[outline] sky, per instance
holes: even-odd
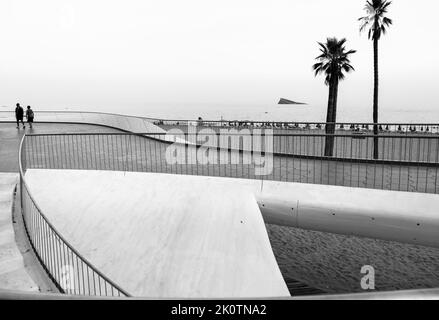
[[[338,113],[354,116],[359,112],[372,119],[373,67],[372,43],[365,34],[360,34],[358,18],[363,15],[365,1],[349,0],[166,0],[154,1],[140,0],[106,1],[90,0],[0,0],[0,110],[5,110],[19,101],[24,105],[31,104],[40,109],[72,109],[118,111],[122,113],[145,113],[151,107],[169,106],[178,113],[178,108],[232,106],[270,105],[276,103],[280,97],[305,102],[322,110],[326,108],[328,92],[322,77],[314,77],[311,66],[319,52],[317,41],[323,42],[328,37],[347,38],[346,48],[358,50],[350,59],[355,69],[339,86]],[[439,82],[436,78],[439,73],[437,34],[437,17],[439,6],[436,0],[393,0],[388,16],[395,22],[380,42],[380,111],[404,110],[410,114],[436,109],[439,98]]]

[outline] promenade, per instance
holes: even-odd
[[[425,288],[439,287],[439,253],[436,249],[385,241],[324,233],[270,225],[266,225],[271,244],[282,273],[291,290],[292,283],[306,283],[308,287],[318,288],[329,293],[361,292],[360,281],[361,275],[359,271],[362,265],[371,264],[378,270],[377,276],[378,290]],[[430,167],[375,166],[368,164],[287,157],[275,157],[273,177],[277,180],[344,185],[379,187],[389,188],[393,190],[418,191],[437,191],[438,185],[433,179],[437,169]],[[165,160],[165,151],[167,144],[138,137],[132,139],[131,150],[141,152],[139,157],[128,158],[130,162],[127,171],[144,171],[200,174],[196,167],[187,165],[179,165],[169,166]],[[0,155],[2,160],[0,171],[13,172],[18,169],[18,146],[23,130],[18,131],[13,123],[0,123]],[[36,124],[32,133],[58,133],[62,132],[117,133],[121,131],[97,126],[60,124]],[[205,175],[248,177],[256,178],[249,169],[231,165],[222,167],[208,166],[203,169]],[[54,155],[60,159],[59,165],[86,164],[87,158],[73,151],[80,150],[77,143],[72,151],[73,158],[68,154]],[[118,155],[127,159],[126,149],[115,149],[110,152],[111,156]],[[112,161],[102,162],[102,169],[111,167]],[[395,179],[400,176],[405,178],[398,183]],[[141,161],[142,155],[147,155],[147,161]],[[42,146],[47,146],[53,143],[49,140]],[[37,168],[39,159],[35,159],[34,164]],[[369,179],[375,175],[375,180]]]

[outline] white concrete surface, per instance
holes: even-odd
[[[26,271],[22,255],[17,247],[13,225],[12,216],[13,192],[18,180],[18,174],[14,173],[0,173],[0,289],[28,291],[38,291],[38,287]]]
[[[220,188],[226,189],[239,186],[240,191],[247,190],[254,194],[266,222],[276,224],[320,231],[376,238],[435,247],[439,247],[439,195],[422,193],[392,191],[334,186],[258,180],[196,176],[185,176],[162,174],[147,174],[151,177],[156,175],[167,181],[172,180],[183,184],[180,192],[191,192],[190,186],[193,181],[201,181],[206,185],[214,184]]]
[[[232,179],[221,180],[213,178],[144,173],[66,170],[27,170],[26,177],[29,187],[40,207],[63,236],[101,271],[133,296],[154,297],[271,297],[290,296],[274,257],[262,217],[253,194]]]

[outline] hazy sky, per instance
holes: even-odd
[[[365,34],[359,35],[357,18],[363,15],[364,1],[344,0],[162,0],[158,1],[30,0],[0,0],[0,70],[1,106],[12,106],[17,101],[45,108],[63,109],[69,107],[99,110],[118,107],[136,108],[159,104],[176,105],[183,104],[272,104],[282,97],[322,106],[326,105],[327,91],[322,77],[314,77],[311,67],[318,52],[317,41],[324,41],[327,36],[347,37],[347,48],[357,49],[357,53],[352,56],[352,63],[356,69],[339,87],[339,110],[372,108],[373,68],[372,44]],[[437,22],[439,3],[435,0],[394,0],[389,9],[389,17],[395,21],[388,34],[380,41],[380,100],[382,109],[435,109],[439,100]]]

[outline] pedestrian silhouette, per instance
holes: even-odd
[[[27,121],[29,124],[31,129],[32,129],[32,125],[34,120],[34,113],[30,106],[27,106],[26,115]]]
[[[17,103],[16,106],[15,110],[15,114],[17,125],[17,129],[19,129],[19,124],[20,120],[23,126],[23,129],[25,129],[25,125],[23,121],[24,111],[22,107],[21,107],[19,103]]]

